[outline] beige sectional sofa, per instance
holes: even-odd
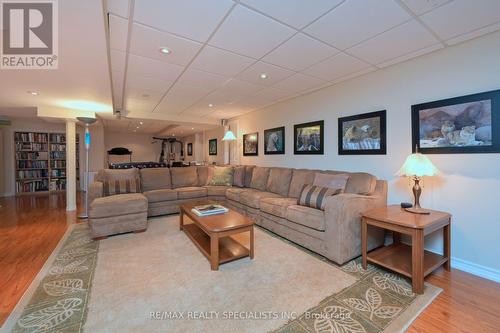
[[[92,226],[93,211],[98,208],[102,202],[103,190],[102,182],[108,177],[140,177],[142,193],[147,202],[147,215],[151,217],[179,212],[179,205],[185,202],[207,199],[221,203],[250,217],[259,225],[302,246],[322,255],[337,263],[342,264],[361,254],[361,213],[366,210],[386,205],[387,199],[387,183],[370,174],[285,168],[272,168],[252,166],[238,166],[232,186],[208,186],[209,166],[198,167],[115,170],[104,170],[99,173],[89,188],[90,214],[90,222]],[[298,199],[304,184],[312,184],[316,173],[347,173],[349,176],[344,193],[326,198],[325,211],[298,205]],[[384,240],[383,230],[369,229],[369,249],[381,246]],[[127,201],[127,196],[136,196],[141,194],[121,194],[112,199],[114,205],[121,205],[120,200]],[[101,213],[100,218],[111,218],[112,222],[120,221],[120,216],[106,217]],[[117,214],[121,210],[111,209],[111,214]],[[128,219],[127,214],[123,214],[123,219]]]

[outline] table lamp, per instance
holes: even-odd
[[[438,172],[437,168],[434,166],[428,157],[422,154],[417,152],[412,154],[408,156],[405,162],[398,173],[401,177],[402,176],[412,177],[414,183],[412,191],[414,196],[414,206],[410,208],[405,208],[405,210],[412,213],[421,214],[429,214],[431,211],[421,208],[419,200],[422,190],[420,183],[423,176],[435,176]]]

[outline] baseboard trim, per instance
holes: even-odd
[[[500,270],[498,270],[480,265],[467,261],[453,257],[451,259],[451,267],[458,269],[477,276],[490,280],[500,283]]]

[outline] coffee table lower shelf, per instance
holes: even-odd
[[[219,262],[220,264],[224,263],[245,257],[250,256],[250,250],[229,236],[219,238]],[[207,259],[211,260],[210,237],[200,228],[194,224],[183,224],[183,230]]]
[[[367,256],[367,261],[390,269],[412,279],[412,247],[402,243],[398,244],[393,244],[379,248],[368,253]],[[424,277],[429,274],[438,267],[444,264],[448,259],[441,255],[428,251],[424,251],[424,261],[423,265]]]

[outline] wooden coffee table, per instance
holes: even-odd
[[[230,209],[227,213],[201,217],[191,211],[192,208],[199,205],[212,204],[212,202],[202,201],[184,204],[180,206],[180,227],[210,262],[212,270],[218,270],[220,264],[249,256],[252,260],[254,257],[254,222],[236,211]],[[248,249],[230,236],[244,232],[250,232],[250,248]],[[191,224],[184,224],[184,215],[190,218],[194,222]]]

